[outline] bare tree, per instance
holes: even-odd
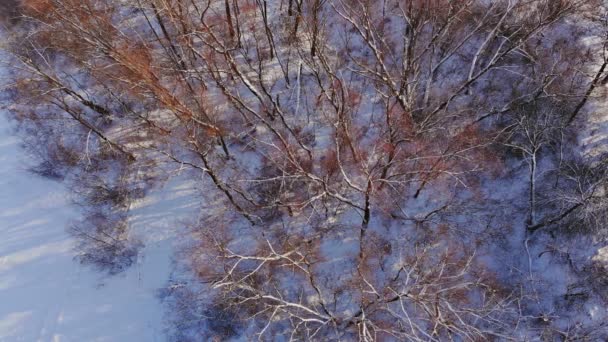
[[[165,163],[187,167],[199,175],[208,207],[193,232],[186,259],[201,288],[179,292],[194,303],[206,303],[203,311],[184,310],[204,336],[249,334],[263,340],[455,340],[518,339],[536,321],[517,307],[527,295],[493,269],[476,253],[493,249],[501,242],[481,239],[475,234],[498,228],[492,219],[501,209],[491,207],[494,179],[514,167],[500,145],[518,150],[529,167],[527,199],[528,229],[536,230],[582,210],[538,205],[536,184],[563,183],[570,177],[540,179],[539,160],[547,159],[562,167],[568,159],[559,154],[567,114],[580,111],[599,81],[581,73],[596,61],[584,48],[583,31],[574,21],[598,5],[593,1],[395,1],[322,0],[277,2],[257,0],[166,1],[162,0],[115,1],[31,0],[22,2],[20,22],[7,43],[12,78],[5,91],[12,115],[35,144],[55,141],[40,153],[80,194],[88,216],[72,230],[80,237],[98,242],[104,256],[96,259],[85,249],[88,260],[133,260],[124,219],[131,199],[154,184],[153,172],[169,177]],[[581,194],[584,203],[600,194],[586,185]],[[238,322],[224,322],[229,315],[235,315]]]

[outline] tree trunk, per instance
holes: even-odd
[[[226,19],[228,26],[229,34],[232,41],[234,42],[235,36],[235,32],[232,20],[232,17],[230,7],[229,0],[224,0],[225,3]]]
[[[535,194],[535,179],[537,166],[536,153],[531,155],[530,166],[530,175],[529,198],[529,209],[528,226],[534,226],[536,221],[535,216],[535,207],[536,203]]]

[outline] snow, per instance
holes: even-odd
[[[179,179],[166,185],[163,189],[152,192],[132,209],[131,224],[135,233],[146,237],[146,246],[136,265],[121,274],[110,277],[76,263],[75,258],[74,242],[66,230],[71,221],[79,218],[79,213],[72,205],[68,194],[61,184],[42,179],[27,172],[25,158],[6,118],[0,114],[0,341],[131,341],[163,341],[163,307],[157,295],[159,289],[167,284],[171,265],[170,260],[176,230],[198,205],[193,199],[193,187]]]
[[[592,259],[607,269],[608,269],[608,246],[602,248],[600,248]]]

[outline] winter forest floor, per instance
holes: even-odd
[[[579,0],[429,1],[263,1],[257,0],[161,1],[15,0],[0,30],[0,216],[0,341],[277,341],[441,342],[446,341],[608,341],[608,106],[608,1]]]
[[[74,259],[73,241],[65,229],[79,215],[70,200],[70,196],[62,184],[40,178],[27,171],[27,162],[9,123],[3,114],[0,117],[0,342],[23,341],[161,341],[163,312],[157,291],[168,281],[173,232],[166,229],[190,211],[196,203],[186,185],[168,184],[162,192],[151,192],[136,208],[132,208],[132,225],[136,231],[149,230],[145,250],[135,266],[116,276],[107,276],[87,267],[81,267]]]

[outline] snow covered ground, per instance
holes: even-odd
[[[73,240],[66,232],[66,227],[80,215],[70,203],[69,196],[61,184],[39,178],[26,171],[26,159],[19,147],[18,139],[12,135],[8,120],[0,112],[0,342],[21,341],[163,341],[163,308],[157,296],[158,289],[166,285],[170,272],[170,259],[176,230],[180,225],[180,221],[190,216],[199,205],[194,198],[193,186],[178,180],[168,184],[161,190],[151,193],[132,209],[132,223],[135,232],[146,233],[146,246],[136,265],[120,275],[109,277],[74,262]]]

